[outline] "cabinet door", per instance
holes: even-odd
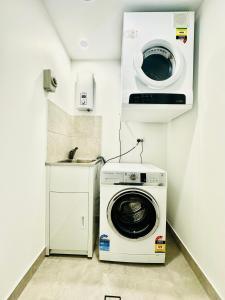
[[[74,193],[88,192],[89,188],[89,168],[87,167],[83,167],[75,166],[77,167],[69,166],[52,166],[51,168],[50,181],[50,191],[57,192],[76,192]]]
[[[83,251],[87,250],[88,236],[88,193],[59,193],[51,192],[50,195],[50,249],[60,250],[79,251]]]

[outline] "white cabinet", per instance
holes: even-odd
[[[50,192],[50,229],[49,227],[50,235],[50,242],[49,240],[50,249],[54,249],[56,254],[63,250],[72,251],[77,251],[78,254],[86,250],[88,245],[88,193],[62,193]]]
[[[98,215],[99,199],[99,179],[100,163],[96,163],[86,164],[82,166],[78,164],[76,165],[55,163],[47,165],[47,178],[46,201],[46,254],[74,254],[87,255],[88,257],[92,257],[96,239],[97,225],[94,218]]]
[[[88,192],[89,178],[89,169],[88,167],[70,166],[52,166],[51,168],[50,187],[51,192],[52,191],[65,192]]]

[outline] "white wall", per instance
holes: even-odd
[[[47,120],[47,97],[42,88],[42,69],[47,68],[52,68],[59,82],[59,86],[55,95],[48,95],[51,99],[68,111],[72,109],[70,77],[70,62],[56,34],[42,5],[40,0],[7,0],[0,3],[0,89],[0,135],[1,139],[0,154],[0,176],[1,180],[0,199],[0,299],[5,299],[11,292],[45,246],[45,171]]]
[[[195,108],[189,113],[172,122],[168,127],[168,137],[167,166],[169,178],[169,191],[168,218],[170,223],[189,250],[191,254],[223,299],[225,299],[225,287],[224,283],[225,277],[225,190],[224,186],[225,170],[225,137],[224,133],[225,123],[225,61],[224,57],[225,49],[224,31],[225,23],[224,13],[225,9],[225,0],[205,0],[198,13],[196,44],[199,44],[199,50],[196,46],[196,64],[197,68],[195,74]]]
[[[74,109],[74,114],[91,114],[102,115],[102,155],[107,159],[119,154],[119,134],[118,134],[120,122],[121,103],[120,86],[120,61],[77,61],[72,63],[73,83],[75,80],[77,72],[82,71],[89,71],[94,73],[96,84],[96,100],[94,112],[83,112],[81,113]],[[165,167],[166,151],[166,125],[145,123],[122,122],[121,138],[122,142],[122,151],[125,152],[134,146],[138,137],[144,138],[144,143],[143,162],[153,163],[161,167]],[[140,162],[140,155],[141,148],[139,145],[138,148],[122,158],[121,162]]]

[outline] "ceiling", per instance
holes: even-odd
[[[43,1],[55,27],[71,59],[78,60],[104,59],[111,60],[120,58],[121,48],[122,16],[124,11],[171,11],[192,10],[196,10],[199,6],[202,0],[56,0],[43,0]]]

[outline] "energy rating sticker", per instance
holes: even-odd
[[[187,41],[188,29],[186,28],[176,28],[176,39],[179,40],[183,41],[185,44]]]
[[[110,241],[108,235],[104,234],[103,233],[100,237],[99,242],[99,249],[102,251],[109,251],[110,249]]]
[[[166,251],[166,243],[164,238],[163,240],[163,236],[157,236],[155,240],[155,253],[165,253]]]

